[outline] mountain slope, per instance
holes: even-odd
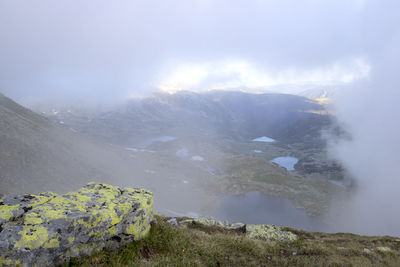
[[[141,149],[114,146],[73,131],[63,125],[49,120],[19,105],[6,97],[0,96],[0,194],[16,194],[35,193],[49,191],[63,193],[77,189],[89,181],[110,183],[121,186],[138,187],[149,189],[155,193],[156,210],[166,212],[166,208],[171,212],[183,214],[190,212],[203,212],[207,215],[215,201],[206,190],[215,178],[208,168],[207,161],[199,162],[192,160],[183,160],[173,154]]]
[[[105,145],[60,126],[21,106],[4,96],[0,94],[0,193],[20,193],[50,190],[63,192],[74,189],[91,180],[101,180],[115,178],[119,170],[127,169],[128,164],[115,148]]]

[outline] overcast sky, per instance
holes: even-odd
[[[202,90],[210,88],[237,87],[261,87],[283,84],[325,84],[348,83],[368,77],[371,69],[370,54],[379,49],[397,28],[397,24],[382,25],[394,12],[390,5],[398,5],[393,1],[344,0],[208,0],[134,1],[77,0],[61,1],[44,0],[30,1],[14,1],[0,0],[0,91],[18,100],[35,99],[56,96],[76,96],[101,100],[108,100],[143,94],[152,90]]]

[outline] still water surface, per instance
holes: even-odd
[[[293,171],[294,169],[295,164],[298,162],[298,159],[294,157],[278,157],[271,160],[271,161],[285,168],[289,171]]]
[[[240,222],[252,224],[273,224],[281,226],[287,226],[312,231],[329,231],[328,225],[321,222],[318,218],[309,216],[304,210],[296,209],[290,200],[280,198],[272,197],[258,191],[254,191],[239,195],[225,195],[221,197],[221,205],[217,213],[218,215],[217,219],[222,220],[226,220],[230,222]]]

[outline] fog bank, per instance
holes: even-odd
[[[390,4],[388,0],[385,6],[376,4],[369,6],[369,11],[373,14],[379,12],[386,14],[386,18],[378,21],[374,28],[369,28],[371,36],[375,34],[376,39],[365,39],[365,46],[369,52],[372,65],[370,80],[354,85],[351,90],[346,90],[340,93],[336,103],[336,114],[340,123],[352,136],[351,140],[343,140],[337,143],[332,143],[331,150],[332,155],[340,160],[352,177],[356,179],[357,185],[350,202],[346,201],[333,207],[332,213],[340,219],[339,230],[368,234],[379,234],[400,235],[400,216],[398,212],[400,181],[400,116],[400,77],[398,73],[398,65],[400,61],[400,35],[398,30],[391,31],[389,25],[399,25],[400,19],[393,14],[399,14],[399,9],[395,3]],[[368,19],[375,18],[372,14]]]

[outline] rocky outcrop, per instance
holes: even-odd
[[[242,232],[248,237],[251,238],[261,239],[267,241],[283,241],[287,242],[294,241],[298,239],[297,235],[289,231],[285,231],[281,228],[275,225],[259,224],[260,225],[253,224],[233,223],[217,221],[209,218],[187,219],[179,221],[176,217],[168,221],[171,224],[177,226],[194,226],[199,225],[220,227],[227,230],[232,230]]]
[[[141,239],[149,233],[151,222],[153,218],[153,200],[152,193],[147,190],[127,188],[123,189],[105,184],[90,183],[76,192],[60,195],[48,192],[37,195],[11,196],[3,196],[0,200],[0,265],[15,265],[19,264],[43,266],[60,264],[72,257],[77,257],[91,254],[106,247],[116,248],[130,241]]]

